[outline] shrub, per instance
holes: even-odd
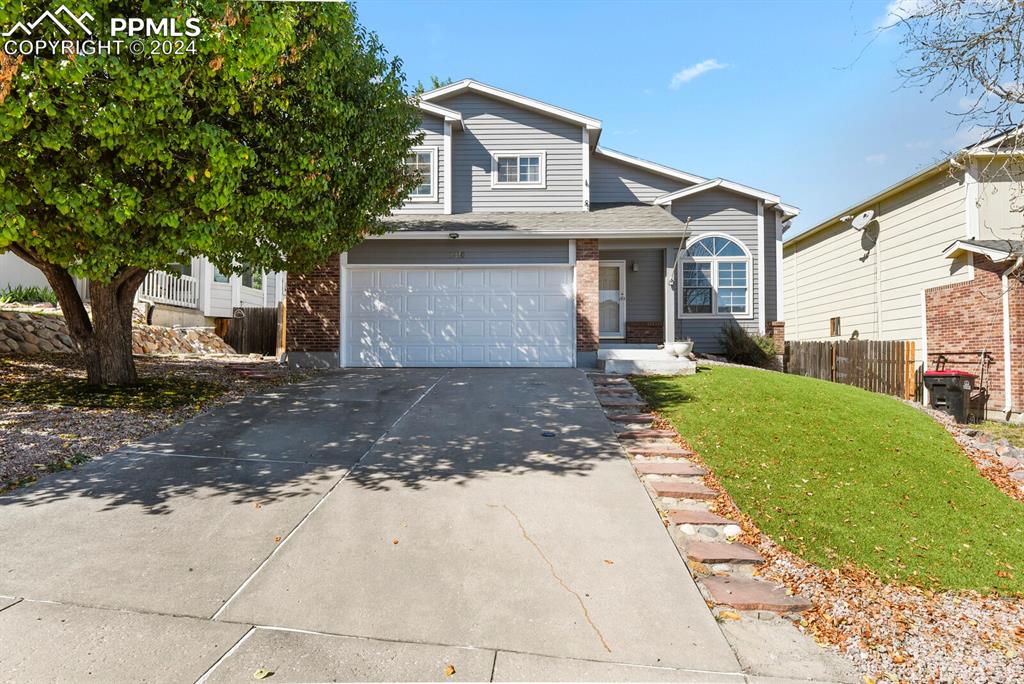
[[[773,363],[777,352],[772,337],[748,332],[732,321],[720,332],[719,340],[724,350],[725,357],[735,363],[760,367],[766,367]]]
[[[46,302],[57,304],[57,299],[55,294],[49,287],[29,286],[10,286],[0,291],[0,303],[4,304],[17,302],[20,303],[39,303]]]

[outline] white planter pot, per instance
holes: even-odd
[[[693,346],[693,341],[684,341],[680,342],[665,343],[664,347],[666,352],[674,356],[681,358],[686,357],[692,352]]]

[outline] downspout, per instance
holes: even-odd
[[[1004,373],[1004,405],[1003,409],[1004,419],[1009,420],[1012,410],[1012,373],[1010,309],[1009,290],[1009,276],[1024,263],[1024,255],[1018,256],[1013,266],[1002,273],[1001,279],[1002,289],[1003,341]]]

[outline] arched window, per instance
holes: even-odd
[[[703,236],[688,245],[682,264],[682,273],[680,293],[681,315],[701,315],[744,316],[750,314],[751,259],[749,254],[738,242],[723,236]]]

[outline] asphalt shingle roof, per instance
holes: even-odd
[[[491,213],[476,212],[456,214],[406,214],[390,216],[384,219],[386,223],[395,225],[395,231],[436,231],[459,232],[482,231],[590,233],[614,232],[635,230],[679,235],[685,224],[662,207],[643,204],[592,204],[589,212],[514,212]]]
[[[961,240],[961,242],[978,246],[989,249],[1004,251],[1014,254],[1024,253],[1024,240],[992,239],[987,240],[971,239],[969,240]]]

